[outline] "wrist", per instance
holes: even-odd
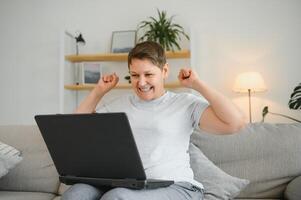
[[[92,92],[95,96],[97,98],[101,98],[106,92],[103,88],[98,85],[97,85],[93,88]]]
[[[197,79],[197,81],[196,79],[192,85],[192,89],[193,89],[201,93],[202,93],[202,91],[204,87],[205,83],[199,79]]]

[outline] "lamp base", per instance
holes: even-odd
[[[249,123],[252,123],[252,119],[251,110],[251,89],[248,89],[249,105]]]

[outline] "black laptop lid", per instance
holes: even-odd
[[[146,180],[146,176],[143,167],[132,133],[128,119],[125,113],[104,113],[100,114],[70,114],[48,115],[37,115],[35,118],[58,172],[62,176],[73,176],[84,177],[103,178],[122,179],[124,178]]]

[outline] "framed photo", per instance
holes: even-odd
[[[102,71],[100,63],[87,62],[83,62],[85,63],[82,63],[82,83],[85,84],[96,84],[101,76],[102,76]]]
[[[128,52],[135,46],[136,42],[136,31],[134,30],[130,30],[128,31],[115,31],[112,33],[111,50],[112,53],[126,53]]]

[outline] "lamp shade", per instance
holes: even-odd
[[[244,72],[246,73],[242,73],[237,76],[235,82],[233,89],[236,92],[240,92],[242,93],[247,92],[250,90],[252,92],[262,92],[267,90],[265,89],[267,89],[264,81],[260,73],[256,72]]]

